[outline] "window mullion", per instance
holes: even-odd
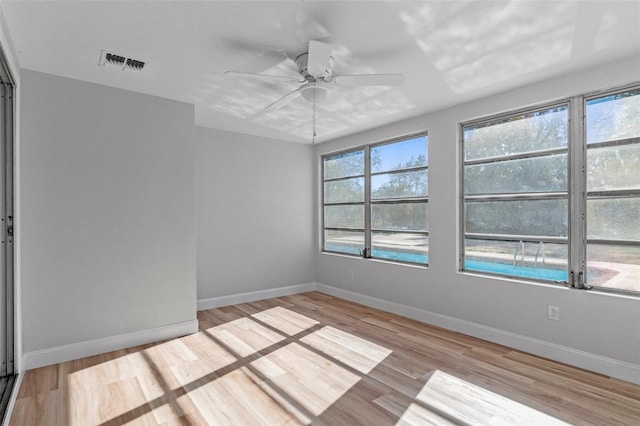
[[[573,274],[573,282],[569,284],[577,288],[584,288],[584,277],[586,261],[586,163],[585,116],[584,101],[582,97],[576,97],[571,100],[571,117],[569,139],[569,189],[570,197],[568,217],[569,221],[569,269]]]
[[[365,195],[364,209],[365,219],[364,217],[365,231],[364,235],[365,241],[365,257],[370,257],[371,255],[372,242],[371,227],[371,189],[372,191],[371,182],[371,149],[369,145],[365,149]]]
[[[428,142],[426,132],[390,143],[366,145],[354,150],[323,155],[323,215],[331,220],[322,220],[325,233],[322,250],[326,252],[342,253],[371,258],[375,239],[376,253],[375,258],[404,263],[428,264],[428,233],[426,228],[428,197],[427,185],[428,173],[427,157]],[[327,165],[332,168],[327,177]]]
[[[458,204],[459,202],[458,216],[458,271],[465,271],[466,259],[466,246],[465,244],[467,231],[466,228],[466,204],[465,181],[465,149],[464,126],[461,122],[458,125],[458,143],[459,151],[458,166],[459,164],[458,173],[459,184],[458,191]]]

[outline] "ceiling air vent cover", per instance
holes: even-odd
[[[126,56],[105,50],[102,50],[101,53],[99,65],[103,67],[116,68],[121,70],[125,70],[142,71],[145,65],[145,61],[140,60],[126,57]]]

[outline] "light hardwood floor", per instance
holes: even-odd
[[[193,335],[28,371],[24,377],[10,425],[110,425],[131,424],[224,425],[328,424],[332,425],[483,424],[640,424],[640,386],[586,371],[315,292],[198,312],[200,331]]]

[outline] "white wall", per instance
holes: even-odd
[[[317,281],[323,284],[425,311],[423,317],[438,319],[442,325],[452,326],[492,340],[501,340],[567,362],[575,362],[581,366],[620,376],[626,374],[628,380],[640,382],[640,299],[581,291],[554,286],[524,283],[457,273],[458,245],[458,122],[559,98],[637,81],[640,68],[640,57],[603,66],[519,89],[328,143],[319,145],[316,150],[316,174],[319,183],[318,166],[321,154],[426,129],[429,133],[429,187],[430,265],[428,269],[402,266],[381,262],[327,254],[317,254]],[[562,319],[558,322],[547,320],[547,304],[559,305]],[[354,279],[349,278],[349,271],[354,271]]]
[[[313,151],[310,146],[203,128],[196,128],[196,183],[197,265],[198,301],[231,295],[310,283],[314,281],[315,246],[313,242],[314,232],[314,177],[312,171]]]
[[[195,236],[194,109],[191,105],[31,71],[22,70],[21,161],[21,233],[23,340],[25,356],[61,346],[121,336],[174,325],[194,322],[196,313]]]

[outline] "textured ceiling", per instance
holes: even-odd
[[[310,144],[313,126],[311,105],[301,98],[278,110],[265,113],[264,108],[297,87],[295,83],[268,83],[256,80],[231,79],[223,75],[226,70],[296,76],[296,68],[290,58],[306,51],[309,40],[321,40],[333,46],[334,74],[403,73],[406,81],[402,87],[368,87],[332,88],[329,98],[316,108],[317,142],[325,141],[576,70],[640,54],[640,1],[311,1],[203,1],[74,1],[1,1],[1,7],[22,68],[34,70],[163,97],[195,104],[196,125]],[[140,74],[98,66],[102,48],[149,62]]]

